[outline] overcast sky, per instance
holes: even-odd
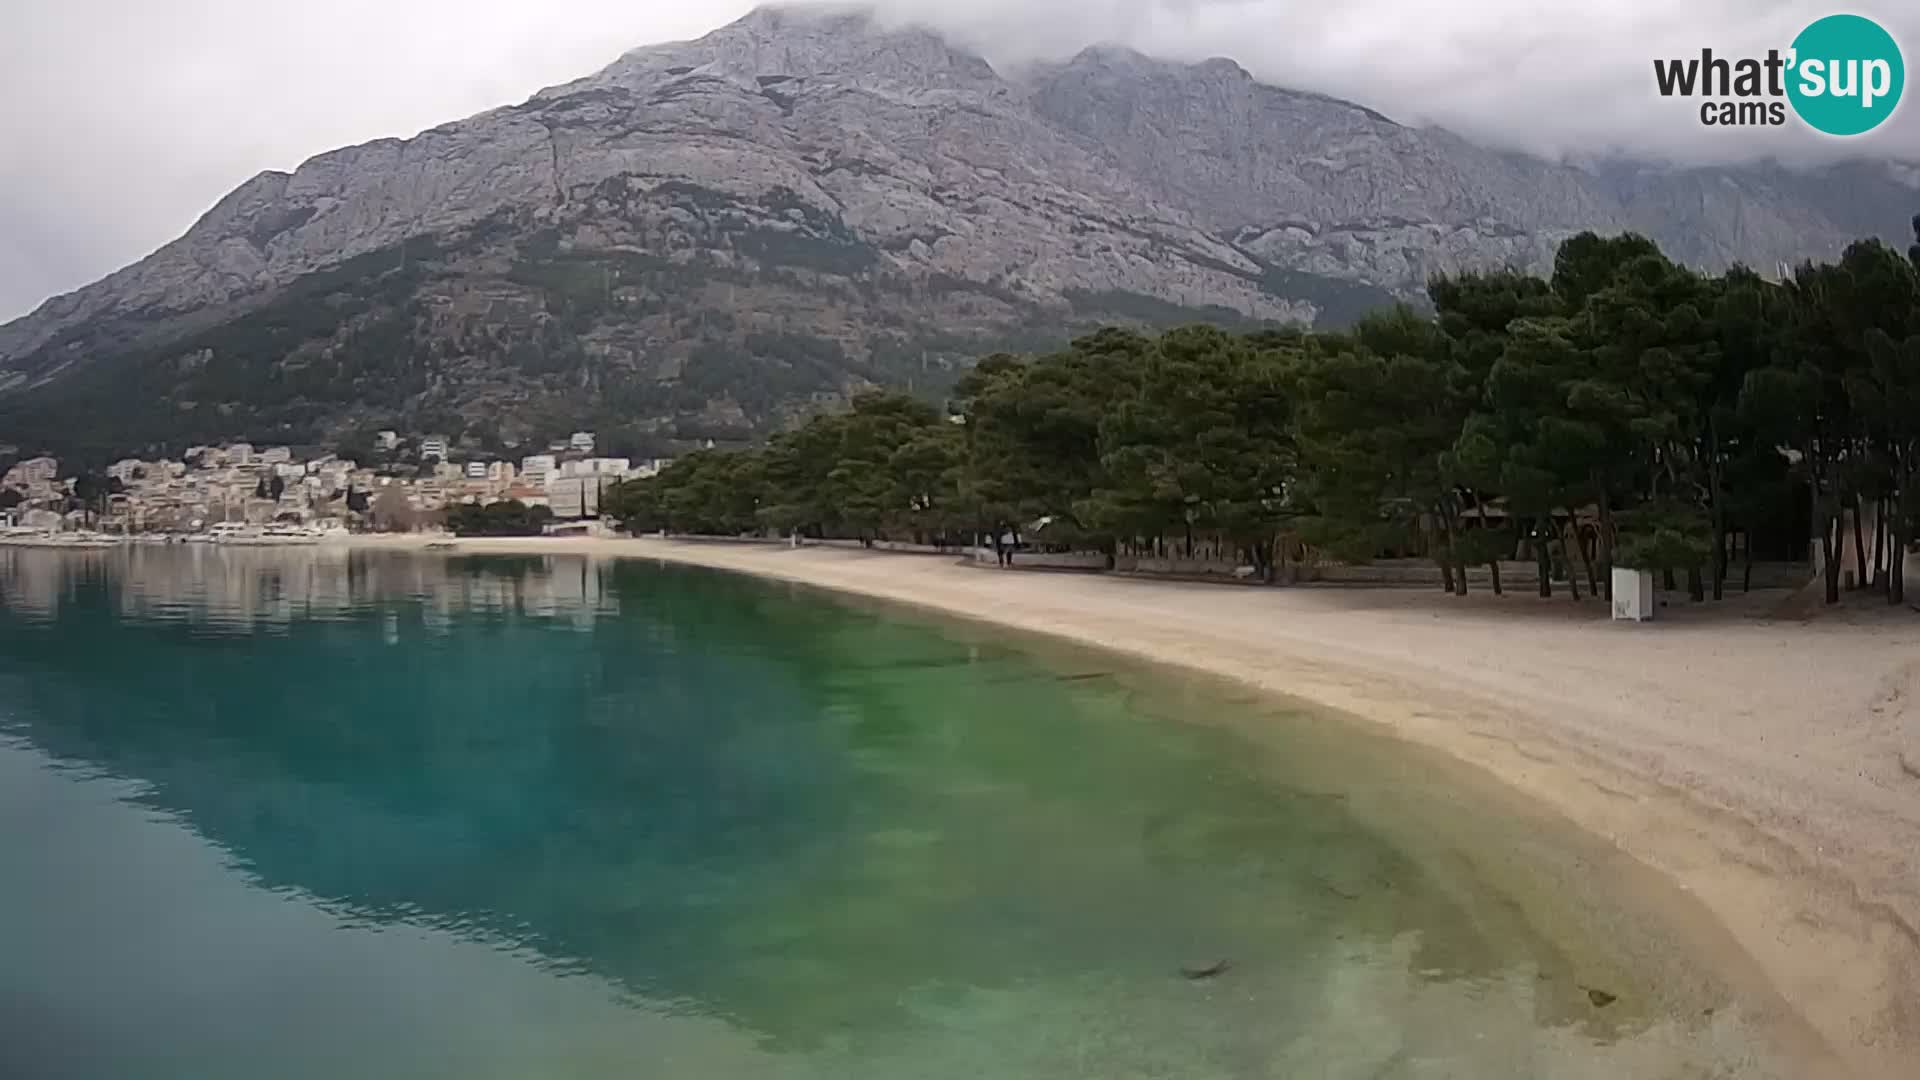
[[[134,261],[176,236],[230,189],[263,169],[288,169],[327,149],[385,136],[406,136],[591,72],[637,45],[697,36],[747,13],[752,0],[52,0],[7,0],[0,20],[0,234],[0,321]],[[1747,138],[1703,130],[1687,105],[1658,99],[1652,88],[1651,59],[1696,53],[1704,45],[1738,57],[1785,47],[1806,22],[1839,9],[1875,16],[1903,42],[1910,66],[1920,52],[1920,3],[1890,0],[1841,8],[1806,0],[1231,0],[881,0],[890,17],[926,19],[1005,66],[1109,41],[1184,60],[1229,55],[1266,81],[1348,97],[1407,122],[1439,124],[1485,140],[1551,155],[1618,150],[1693,160],[1835,152],[1841,146],[1798,131],[1762,130]],[[1920,158],[1920,108],[1909,101],[1887,128],[1842,149]]]

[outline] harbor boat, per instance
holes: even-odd
[[[61,532],[43,529],[23,528],[12,528],[0,532],[0,545],[64,549],[103,549],[115,547],[122,542],[121,538],[102,533],[90,531]]]
[[[323,534],[320,530],[299,525],[283,524],[257,526],[240,523],[227,522],[214,524],[208,531],[208,538],[214,543],[239,546],[305,546],[319,544]]]
[[[289,525],[269,525],[260,532],[260,543],[272,545],[313,545],[319,543],[321,536],[320,531],[303,526]]]

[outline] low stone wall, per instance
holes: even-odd
[[[1100,552],[1079,552],[1055,553],[1020,551],[1015,554],[1014,563],[1015,568],[1084,571],[1105,571],[1107,558]],[[971,549],[971,558],[977,563],[990,566],[997,565],[997,552],[991,547]]]
[[[1171,557],[1167,558],[1122,555],[1116,559],[1115,570],[1119,572],[1152,576],[1209,577],[1248,579],[1257,576],[1255,567],[1226,561]]]
[[[1276,583],[1440,589],[1443,579],[1439,566],[1427,559],[1391,559],[1362,564],[1328,562],[1290,563],[1278,569]],[[1229,582],[1257,583],[1258,575],[1253,566],[1220,560],[1148,557],[1121,554],[1114,559],[1113,573],[1140,577]],[[993,547],[945,547],[894,541],[877,541],[867,545],[852,539],[806,539],[803,546],[878,551],[963,558],[985,566],[998,565]],[[1087,572],[1107,571],[1107,556],[1095,551],[1056,553],[1023,550],[1015,553],[1015,569]],[[1814,579],[1815,569],[1803,563],[1756,563],[1752,581],[1754,589],[1799,588]],[[1534,592],[1538,585],[1538,566],[1530,561],[1506,561],[1501,563],[1502,588],[1517,592]],[[694,541],[780,546],[792,544],[786,537],[677,537]],[[1485,563],[1468,567],[1469,590],[1490,590],[1491,574]],[[1908,557],[1908,581],[1920,583],[1920,552]],[[1739,591],[1744,568],[1737,563],[1729,568],[1728,589]],[[1583,592],[1587,587],[1583,569],[1575,568]],[[1556,592],[1566,585],[1556,582]],[[1684,590],[1684,574],[1679,583]]]

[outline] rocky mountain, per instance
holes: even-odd
[[[765,9],[697,41],[636,49],[596,75],[413,137],[349,147],[247,182],[156,254],[0,328],[0,441],[88,453],[231,435],[301,442],[373,427],[448,431],[500,449],[587,423],[636,450],[693,440],[753,438],[871,384],[900,385],[936,395],[972,357],[1000,348],[1039,348],[1101,321],[1337,321],[1420,289],[1432,273],[1498,265],[1545,266],[1560,239],[1584,228],[1645,231],[1675,255],[1708,266],[1831,257],[1857,235],[1901,236],[1920,199],[1920,172],[1894,163],[1854,163],[1806,175],[1773,168],[1674,170],[1625,163],[1579,168],[1486,149],[1444,131],[1407,127],[1358,105],[1261,84],[1227,59],[1186,66],[1107,48],[1027,71],[1006,72],[926,31],[884,28],[865,16]]]

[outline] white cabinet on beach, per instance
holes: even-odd
[[[1653,620],[1656,608],[1653,572],[1616,566],[1612,571],[1613,617],[1616,621],[1644,622]]]

